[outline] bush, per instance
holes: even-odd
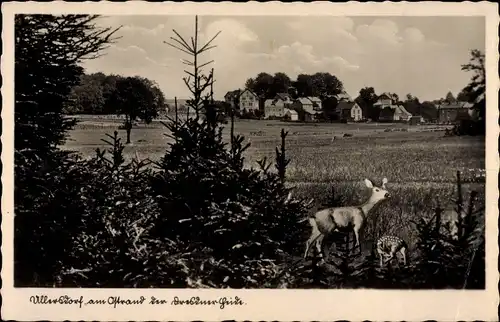
[[[454,210],[458,215],[456,223],[442,223],[441,216],[443,211],[438,205],[435,215],[429,219],[421,218],[415,223],[418,231],[418,238],[417,245],[418,254],[413,273],[414,278],[413,285],[420,288],[458,288],[475,287],[484,288],[484,257],[480,254],[484,254],[484,215],[483,208],[474,209],[476,192],[472,191],[467,209],[464,205],[461,189],[460,175],[458,175],[457,187],[458,195]],[[475,266],[474,276],[470,274],[471,266]],[[466,284],[470,276],[472,283]]]

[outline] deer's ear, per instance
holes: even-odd
[[[385,186],[388,182],[388,180],[385,176],[382,181],[382,185]]]
[[[369,179],[365,179],[364,181],[367,187],[369,188],[373,188],[373,184],[372,183]]]

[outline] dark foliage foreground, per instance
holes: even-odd
[[[234,136],[230,147],[223,143],[220,126],[207,119],[190,119],[181,125],[175,122],[167,124],[175,140],[158,166],[158,171],[152,171],[146,162],[135,160],[125,164],[122,153],[123,147],[116,133],[107,140],[111,148],[106,152],[98,151],[91,160],[82,160],[67,154],[58,155],[54,164],[45,164],[44,176],[39,179],[38,188],[24,192],[36,191],[30,204],[22,205],[26,212],[16,216],[16,252],[23,265],[17,265],[16,286],[116,287],[212,287],[253,288],[257,287],[308,288],[372,287],[381,288],[484,288],[484,231],[473,218],[482,218],[470,209],[456,209],[461,214],[458,235],[452,235],[447,227],[442,227],[439,208],[434,218],[414,222],[419,234],[417,255],[406,268],[390,267],[380,269],[374,254],[360,258],[347,254],[334,256],[334,261],[324,265],[301,261],[292,263],[291,259],[301,255],[308,227],[299,222],[306,214],[308,207],[304,200],[288,197],[290,190],[285,187],[282,179],[288,162],[284,156],[285,148],[277,151],[277,172],[270,172],[270,165],[263,159],[260,169],[243,169],[243,155],[246,147],[241,136]],[[40,168],[28,162],[16,176],[29,176]],[[460,197],[456,207],[462,207],[463,202]]]

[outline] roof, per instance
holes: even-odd
[[[285,110],[284,108],[285,113],[289,113],[291,114],[298,115],[298,112],[292,109],[285,108]]]
[[[290,100],[292,99],[291,95],[288,93],[277,93],[276,96],[278,96],[280,99],[285,100],[289,99]]]
[[[312,102],[315,103],[321,103],[321,99],[318,97],[310,96],[312,97],[305,97],[308,99]]]
[[[229,91],[225,94],[224,98],[230,97],[234,98],[239,96],[242,92],[240,89],[236,89],[238,90]]]
[[[297,100],[302,104],[312,104],[313,102],[309,99],[306,97],[299,97]]]
[[[395,99],[394,98],[390,93],[386,92],[383,93],[377,97],[380,98],[384,96],[391,99]]]
[[[256,97],[258,97],[258,95],[251,90],[249,89],[245,89],[241,91],[240,91],[239,95],[240,97],[243,93],[248,92],[255,96]]]
[[[342,99],[352,100],[352,98],[348,93],[344,91],[345,92],[340,93],[336,95],[334,95],[337,99],[338,100],[344,100]]]
[[[276,107],[276,103],[281,100],[283,103],[283,100],[278,98],[273,98],[275,99],[266,99],[264,102],[264,106],[267,107],[265,106],[275,105]],[[279,105],[281,106],[279,107],[283,107],[284,103]]]
[[[471,108],[473,107],[473,103],[465,102],[461,101],[463,102],[449,103],[445,103],[438,106],[439,109],[464,109]]]
[[[400,105],[398,105],[397,108],[403,113],[411,116],[412,114],[407,111],[404,106]]]
[[[396,112],[412,117],[412,114],[407,111],[402,105],[392,105],[394,106],[384,108],[380,113],[380,117],[393,117]]]
[[[342,111],[343,110],[349,110],[353,108],[353,107],[358,104],[355,102],[350,102],[342,101],[338,103],[337,108],[338,109]]]

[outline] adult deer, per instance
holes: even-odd
[[[306,250],[303,258],[306,259],[310,251],[312,245],[315,241],[318,252],[322,257],[323,253],[322,244],[325,236],[329,236],[332,232],[345,231],[353,230],[356,238],[356,245],[361,251],[360,238],[360,232],[364,225],[367,217],[371,210],[381,201],[391,197],[386,188],[387,178],[384,178],[381,187],[374,186],[370,180],[366,179],[364,181],[367,187],[371,190],[371,194],[367,201],[358,206],[342,207],[331,207],[317,211],[313,216],[309,218],[309,222],[312,228],[312,232],[310,237],[306,243]]]

